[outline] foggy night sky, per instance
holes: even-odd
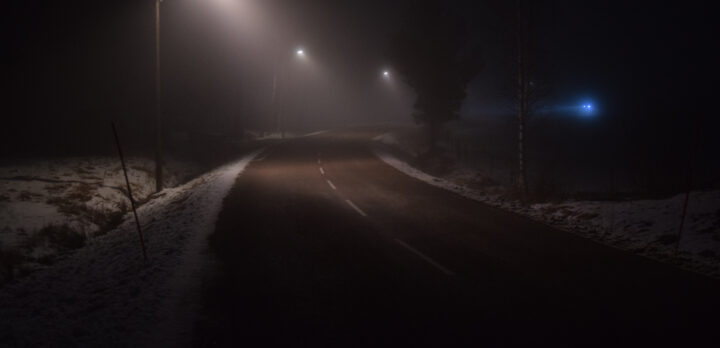
[[[231,127],[268,128],[272,74],[277,62],[286,59],[286,104],[292,109],[294,126],[315,129],[369,122],[410,121],[410,93],[401,88],[389,92],[379,79],[380,70],[386,66],[385,51],[393,32],[421,1],[340,1],[164,0],[163,5],[162,61],[163,105],[167,127],[178,130],[202,129],[210,132]],[[718,145],[708,129],[717,129],[714,101],[716,71],[712,12],[701,3],[688,2],[664,7],[654,2],[603,2],[545,1],[535,16],[534,42],[542,52],[542,69],[552,75],[552,105],[572,105],[589,98],[603,111],[593,120],[567,119],[571,123],[591,122],[601,133],[593,141],[623,146],[629,141],[662,144],[668,137],[680,142],[685,150],[692,133],[692,117],[698,118],[706,149]],[[14,2],[7,5],[3,20],[5,75],[5,108],[2,131],[2,156],[45,155],[49,146],[58,151],[83,152],[105,141],[108,121],[114,119],[140,140],[152,132],[154,59],[154,0],[126,0],[122,1]],[[462,118],[510,117],[498,87],[506,81],[504,39],[510,20],[499,12],[503,2],[457,1],[455,7],[465,15],[474,40],[483,47],[485,68],[471,84],[462,111]],[[308,66],[299,66],[292,56],[299,44],[308,51]]]

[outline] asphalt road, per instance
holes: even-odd
[[[203,316],[195,323],[194,346],[507,346],[523,345],[586,346],[716,346],[720,341],[720,282],[591,242],[431,186],[404,175],[375,158],[368,147],[373,131],[348,131],[323,134],[291,140],[268,149],[240,175],[226,202],[209,245],[218,260],[218,273],[205,285]]]

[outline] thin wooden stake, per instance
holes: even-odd
[[[700,127],[699,121],[695,118],[694,126],[695,130],[694,145],[690,150],[688,167],[686,195],[684,200],[679,229],[677,235],[675,247],[675,255],[679,252],[680,243],[682,235],[684,224],[686,217],[689,198],[692,188],[692,184],[693,170],[695,159],[695,155],[699,149]]]
[[[128,191],[129,198],[133,212],[137,228],[140,243],[142,250],[143,256],[145,261],[147,261],[146,249],[144,243],[143,235],[136,210],[135,202],[133,198],[131,188],[128,177],[124,158],[119,139],[114,122],[111,122],[111,124],[118,152],[121,162]]]
[[[677,254],[679,250],[680,244],[680,239],[681,239],[688,205],[690,193],[690,186],[688,183],[688,189],[687,189],[683,205],[680,224],[676,239],[675,252],[675,254]]]

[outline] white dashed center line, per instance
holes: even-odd
[[[346,200],[347,203],[362,216],[367,217],[367,214],[358,207],[351,201],[350,200]]]
[[[454,272],[446,268],[418,250],[401,240],[396,238],[395,242],[399,244],[439,270],[445,274],[449,276],[453,276],[456,274]],[[368,215],[350,200],[346,199],[346,203],[362,216],[367,217]],[[334,190],[337,190],[336,186],[328,179],[326,179],[327,184]],[[325,172],[322,166],[317,169],[319,169],[320,174],[324,176]],[[320,157],[317,160],[318,165],[322,164]]]
[[[336,190],[336,188],[334,184],[329,180],[326,180],[329,186],[334,190]]]
[[[399,244],[412,252],[430,264],[444,273],[449,276],[454,276],[455,273],[444,267],[432,259],[416,249],[401,240],[396,238],[395,241]]]

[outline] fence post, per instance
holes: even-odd
[[[128,192],[128,196],[130,201],[134,216],[138,233],[140,243],[143,255],[145,261],[147,261],[146,249],[144,243],[143,236],[141,228],[136,210],[135,202],[132,195],[132,192],[128,177],[124,158],[119,139],[114,122],[111,123],[116,145],[121,162],[127,187]]]
[[[693,144],[689,151],[687,169],[688,167],[686,192],[682,211],[680,224],[676,239],[675,254],[679,253],[680,242],[686,217],[689,198],[692,188],[693,169],[695,160],[696,153],[699,149],[700,127],[699,121],[696,118],[693,123],[695,134],[693,138]]]

